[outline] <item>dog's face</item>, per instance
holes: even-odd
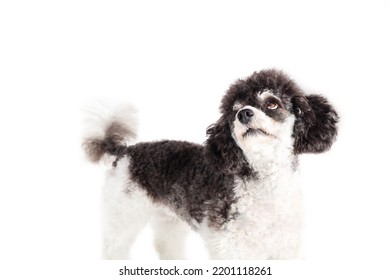
[[[254,148],[265,149],[267,145],[276,146],[278,142],[284,144],[287,148],[292,145],[292,134],[295,120],[295,116],[292,111],[292,105],[289,98],[284,98],[280,94],[269,89],[265,89],[258,92],[248,93],[244,100],[236,100],[232,108],[232,113],[234,116],[231,127],[233,137],[237,144],[244,152],[248,150],[248,152]]]
[[[254,74],[245,80],[239,80],[232,85],[224,97],[220,108],[222,115],[218,122],[211,126],[207,132],[209,137],[206,143],[208,150],[208,156],[217,164],[224,167],[228,172],[236,172],[247,173],[245,166],[249,165],[245,155],[256,150],[268,149],[277,144],[290,148],[292,154],[311,153],[319,153],[329,149],[336,137],[338,116],[336,112],[326,99],[318,95],[305,95],[295,82],[280,71],[272,70],[265,70]]]

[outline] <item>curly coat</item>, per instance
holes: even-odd
[[[233,240],[246,237],[232,237],[232,232],[237,232],[237,229],[229,229],[229,233],[221,233],[239,221],[238,217],[247,215],[254,218],[255,222],[261,224],[261,219],[241,209],[244,197],[251,196],[256,197],[268,186],[283,181],[273,174],[272,180],[266,178],[266,172],[257,166],[269,164],[270,159],[258,156],[259,164],[253,162],[245,148],[240,147],[232,133],[235,128],[234,122],[237,118],[236,104],[243,104],[248,108],[257,108],[264,109],[263,101],[258,99],[258,94],[267,91],[272,92],[273,96],[282,103],[283,113],[264,110],[268,118],[272,118],[276,124],[283,122],[287,115],[295,119],[291,133],[292,145],[283,159],[287,164],[287,169],[280,168],[281,172],[294,174],[297,167],[296,157],[303,153],[319,153],[328,150],[336,138],[338,117],[335,110],[324,97],[317,95],[306,95],[295,82],[282,72],[272,69],[253,73],[250,77],[238,80],[232,84],[223,99],[220,108],[221,115],[218,121],[207,129],[207,139],[204,145],[181,141],[163,141],[126,145],[126,141],[135,135],[126,122],[114,117],[105,122],[103,137],[89,136],[84,139],[84,148],[91,161],[98,162],[106,154],[114,156],[113,170],[117,168],[117,164],[126,161],[127,178],[122,191],[130,198],[135,189],[142,192],[151,205],[164,207],[196,230],[203,233],[206,243],[213,243],[220,236],[229,236],[226,240]],[[249,253],[235,254],[230,250],[210,249],[211,256],[217,258],[289,258],[297,255],[275,252],[255,254]],[[259,236],[263,235],[261,225],[258,229]],[[268,196],[263,194],[259,201]],[[258,209],[264,212],[264,208]]]

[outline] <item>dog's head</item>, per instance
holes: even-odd
[[[206,144],[208,157],[222,169],[228,172],[246,174],[250,172],[247,157],[250,152],[271,153],[278,147],[291,150],[291,154],[312,153],[324,152],[330,148],[336,137],[338,116],[335,110],[324,97],[317,95],[305,95],[295,82],[280,71],[274,70],[265,70],[255,73],[247,79],[238,81],[230,87],[223,99],[220,108],[222,115],[218,121],[207,129],[208,138]]]

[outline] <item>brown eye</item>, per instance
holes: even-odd
[[[268,108],[266,109],[274,110],[280,107],[279,106],[277,103],[273,102],[267,102],[266,107]]]

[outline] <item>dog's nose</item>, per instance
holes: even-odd
[[[249,123],[250,119],[254,116],[254,112],[250,109],[244,109],[240,111],[239,110],[237,117],[240,122],[244,124],[245,124]]]

